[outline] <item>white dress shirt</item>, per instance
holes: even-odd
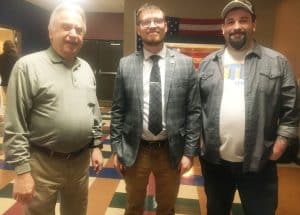
[[[143,131],[142,138],[149,141],[154,141],[163,140],[167,139],[165,112],[165,102],[164,97],[165,79],[166,67],[165,69],[166,61],[166,47],[164,46],[162,50],[160,52],[156,53],[152,53],[144,49],[143,71],[143,102],[144,100],[143,107]],[[148,128],[149,115],[149,111],[150,89],[150,75],[153,64],[152,60],[149,57],[153,55],[159,55],[160,57],[159,61],[158,62],[160,70],[161,80],[162,103],[162,120],[163,130],[157,135],[156,136],[150,132]]]

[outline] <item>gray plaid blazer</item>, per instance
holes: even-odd
[[[193,65],[191,58],[179,53],[175,50],[167,49],[166,63],[165,92],[165,97],[166,127],[168,135],[170,157],[173,167],[177,166],[183,155],[192,156],[197,154],[199,146],[200,124],[200,99],[199,90]],[[127,166],[132,166],[136,159],[138,153],[143,127],[143,52],[137,52],[125,57],[120,60],[118,71],[115,82],[114,93],[111,114],[111,126],[110,130],[112,151],[117,154],[121,162]]]

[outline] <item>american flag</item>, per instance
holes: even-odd
[[[222,36],[221,25],[223,20],[219,19],[190,19],[171,17],[167,17],[167,19],[169,30],[169,34],[171,35],[177,33],[185,35],[205,35]]]
[[[191,43],[220,44],[224,44],[224,39],[222,33],[221,26],[223,19],[193,19],[173,17],[166,17],[168,26],[168,30],[165,41],[167,42],[186,43]],[[142,50],[142,42],[141,38],[137,35],[137,50]]]

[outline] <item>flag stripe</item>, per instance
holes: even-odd
[[[179,18],[179,23],[182,24],[190,24],[207,25],[219,25],[223,23],[223,20],[221,19],[191,19]]]
[[[222,32],[221,30],[213,31],[201,31],[185,30],[179,30],[179,34],[186,35],[203,35],[218,36],[222,36]]]
[[[221,31],[221,25],[203,25],[187,24],[181,24],[180,22],[179,27],[179,32],[180,30],[184,30],[201,31]]]
[[[223,21],[222,19],[193,19],[179,18],[177,19],[178,23],[178,33],[184,35],[203,35],[214,36],[218,36],[222,35],[221,25]],[[173,29],[175,33],[177,30]]]

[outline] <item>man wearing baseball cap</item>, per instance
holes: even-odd
[[[256,15],[252,3],[246,0],[233,0],[228,3],[220,13],[223,20],[222,30],[226,43],[225,47],[211,54],[201,61],[199,76],[203,123],[200,160],[205,181],[204,185],[207,198],[207,215],[230,215],[234,194],[238,190],[245,215],[274,215],[277,207],[278,183],[276,163],[291,142],[290,140],[297,137],[298,114],[296,110],[297,92],[297,87],[294,74],[287,60],[282,54],[258,44],[254,38],[256,27]]]

